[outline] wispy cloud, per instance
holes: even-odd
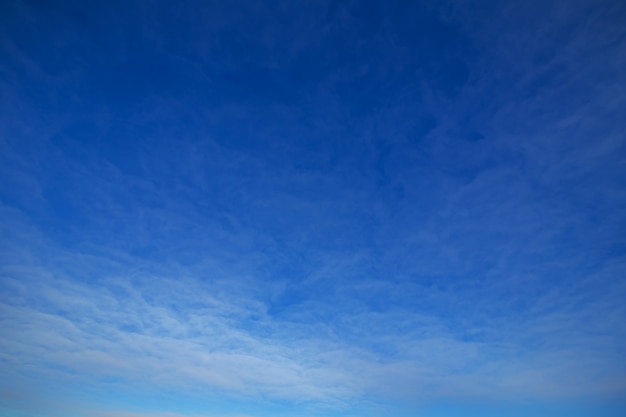
[[[478,315],[470,315],[462,333],[449,328],[452,322],[439,317],[391,307],[380,313],[365,311],[345,312],[327,325],[327,332],[319,332],[305,315],[323,314],[324,304],[303,304],[301,322],[274,320],[267,313],[267,304],[223,291],[219,286],[183,276],[119,275],[119,269],[103,282],[80,281],[80,277],[69,277],[63,269],[50,270],[34,266],[4,267],[2,315],[4,319],[2,348],[5,369],[18,369],[31,364],[34,375],[49,381],[68,378],[90,381],[111,378],[128,383],[225,394],[342,404],[369,394],[423,399],[453,395],[488,396],[497,391],[499,395],[570,395],[595,389],[605,393],[622,389],[621,371],[614,367],[621,354],[613,348],[616,341],[605,337],[593,339],[593,333],[605,334],[620,323],[606,321],[608,312],[619,320],[619,290],[607,303],[586,306],[584,299],[574,304],[574,294],[554,300],[547,294],[525,313],[488,319],[480,318],[481,294],[458,305],[474,304]],[[76,253],[72,260],[73,268],[87,270],[93,258]],[[613,362],[612,370],[602,366]],[[384,287],[383,294],[395,290]]]

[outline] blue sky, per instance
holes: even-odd
[[[616,417],[626,413],[626,2],[604,0],[427,2],[309,1],[149,1],[8,1],[0,8],[0,414],[7,417],[369,417],[541,416]]]

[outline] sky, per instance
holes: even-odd
[[[616,0],[346,1],[307,0],[287,1],[4,1],[0,2],[0,417],[623,417],[626,410],[626,2]]]

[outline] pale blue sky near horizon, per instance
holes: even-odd
[[[0,4],[0,417],[366,417],[370,416],[425,417],[616,417],[626,415],[626,73],[626,3],[614,0],[446,1],[110,1],[104,2],[8,0]]]

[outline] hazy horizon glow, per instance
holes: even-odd
[[[626,411],[626,2],[604,0],[448,2],[273,1],[131,2],[9,1],[0,6],[0,411],[2,417],[330,417],[407,416],[619,417]]]

